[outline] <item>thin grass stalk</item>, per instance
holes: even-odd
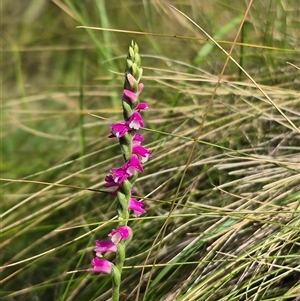
[[[79,100],[79,136],[80,146],[81,166],[81,170],[85,169],[85,157],[84,159],[85,153],[85,142],[84,121],[84,116],[83,112],[84,106],[84,87],[86,75],[86,71],[85,60],[86,56],[84,51],[82,58],[80,66],[80,79]]]

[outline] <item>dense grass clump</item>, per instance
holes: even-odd
[[[145,171],[135,184],[135,191],[146,203],[147,215],[130,221],[135,236],[128,248],[122,279],[120,300],[177,301],[261,300],[300,301],[300,183],[299,12],[296,1],[250,1],[247,5],[240,1],[229,2],[170,1],[171,6],[159,1],[102,1],[52,0],[3,4],[2,89],[2,140],[1,175],[2,179],[1,242],[1,300],[109,300],[111,296],[110,278],[106,275],[89,275],[86,271],[93,255],[94,240],[105,236],[117,223],[114,201],[103,190],[104,179],[109,169],[122,164],[118,143],[107,140],[109,124],[121,119],[121,98],[127,46],[133,38],[139,45],[143,64],[145,89],[140,98],[151,107],[145,114],[145,146],[153,151],[151,159],[144,165]],[[91,26],[99,29],[83,29],[76,26]]]

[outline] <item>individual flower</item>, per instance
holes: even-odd
[[[104,186],[108,188],[112,187],[116,187],[117,188],[127,179],[132,176],[136,174],[137,171],[143,172],[143,168],[137,156],[138,155],[133,155],[122,167],[118,168],[114,168],[109,171],[113,174],[112,175],[108,175],[105,177],[105,181],[107,182]]]
[[[139,83],[138,86],[138,94],[140,94],[144,88],[144,84],[143,83]]]
[[[130,176],[131,176],[135,175],[137,171],[143,172],[144,171],[142,166],[137,156],[138,155],[132,155],[132,157],[123,165],[126,170],[126,173]]]
[[[144,205],[144,202],[136,200],[135,198],[130,198],[129,205],[128,204],[128,209],[133,211],[133,216],[135,217],[139,217],[141,215],[146,213],[146,210],[143,209]]]
[[[112,174],[113,180],[116,184],[116,186],[120,186],[125,180],[131,176],[127,171],[127,163],[126,163],[120,168],[111,169],[110,171]],[[110,181],[110,185],[112,184]]]
[[[128,100],[132,103],[135,103],[136,102],[138,97],[138,93],[134,93],[133,91],[126,89],[124,89],[123,92],[123,99]]]
[[[96,243],[96,247],[94,249],[95,253],[96,251],[96,256],[101,257],[102,257],[102,253],[109,252],[116,252],[117,250],[117,246],[111,240],[107,240],[101,241],[97,240]]]
[[[141,79],[139,78],[138,80],[135,79],[132,74],[128,73],[126,77],[127,77],[128,82],[130,86],[134,91],[138,91],[138,93],[141,93],[144,87],[144,84],[143,83],[139,83],[137,82]],[[141,68],[139,69],[141,74],[140,75],[141,78],[142,73],[142,69]]]
[[[119,184],[115,182],[115,177],[114,179],[113,175],[107,175],[105,178],[106,185],[105,183],[104,186],[105,188],[109,188],[113,187],[113,188],[121,186]]]
[[[103,259],[99,259],[98,257],[94,257],[91,262],[94,267],[92,268],[87,269],[87,271],[93,273],[97,273],[110,274],[112,270],[112,266],[113,264],[107,260]]]
[[[129,119],[126,123],[128,124],[128,126],[130,129],[139,130],[139,128],[144,126],[144,125],[141,115],[137,112],[133,112]]]
[[[128,100],[132,103],[138,102],[137,101],[139,95],[142,91],[144,87],[145,86],[141,83],[139,83],[138,86],[138,91],[136,93],[130,90],[126,89],[123,90],[123,99]]]
[[[132,144],[132,154],[133,154],[137,155],[141,157],[141,163],[145,163],[148,159],[150,157],[151,151],[142,146],[138,144]]]
[[[104,185],[105,188],[108,188],[111,197],[115,197],[117,193],[119,188],[122,183],[116,183],[113,176],[111,175],[107,175],[105,178],[106,183]]]
[[[144,140],[143,136],[139,133],[135,133],[132,138],[132,143],[135,144],[139,144],[144,141]]]
[[[111,135],[107,137],[111,138],[115,138],[113,137],[119,138],[123,137],[128,131],[129,130],[128,125],[124,122],[120,122],[122,123],[115,123],[110,126]]]
[[[137,98],[137,94],[130,90],[126,89],[124,89],[123,92],[123,98],[125,98],[133,102],[135,102]]]
[[[125,241],[130,235],[130,231],[131,231],[130,227],[126,226],[121,226],[116,229],[117,230],[113,229],[108,236],[112,237],[111,238],[111,241],[115,244],[119,243],[121,239],[122,240]]]
[[[148,104],[144,103],[139,103],[135,108],[136,111],[144,110],[148,109]]]

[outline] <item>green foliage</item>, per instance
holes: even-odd
[[[55,0],[47,1],[22,1],[16,5],[10,1],[3,3],[2,24],[3,41],[2,52],[2,140],[1,175],[2,179],[1,242],[1,300],[109,300],[111,293],[110,276],[89,275],[86,271],[93,255],[94,240],[103,237],[117,224],[115,206],[110,197],[101,191],[109,169],[123,164],[118,144],[107,140],[110,122],[121,120],[121,96],[128,43],[133,39],[139,44],[143,65],[143,81],[145,88],[140,97],[152,108],[145,113],[147,148],[153,149],[153,155],[145,167],[145,172],[135,185],[137,195],[145,200],[148,215],[131,220],[134,236],[128,248],[121,288],[121,300],[198,300],[298,300],[300,292],[300,236],[299,87],[299,9],[295,1],[254,1],[246,18],[248,27],[242,28],[221,79],[217,84],[234,39],[247,8],[242,1],[225,2],[175,1],[169,2],[195,22],[197,27],[184,16],[162,2],[140,1],[104,1]],[[76,26],[101,27],[120,31],[80,29]]]

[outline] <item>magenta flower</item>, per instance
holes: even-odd
[[[141,215],[146,213],[146,210],[143,209],[144,205],[144,203],[133,198],[130,198],[128,209],[133,211],[133,216],[136,217],[140,216]]]
[[[149,108],[147,104],[145,103],[139,103],[136,107],[135,109],[136,111],[145,110]]]
[[[148,159],[150,157],[151,151],[140,145],[134,144],[132,146],[132,153],[141,157],[141,163],[145,163]]]
[[[87,269],[87,271],[93,273],[97,273],[110,274],[112,269],[112,263],[104,259],[99,259],[98,257],[94,257],[91,262],[94,267],[92,268]]]
[[[128,121],[127,122],[129,128],[132,129],[138,130],[139,128],[144,126],[144,125],[141,115],[137,112],[133,112]]]
[[[123,91],[123,98],[130,100],[132,103],[136,102],[137,98],[138,95],[135,93],[129,90],[125,89]]]
[[[111,125],[110,127],[111,135],[107,137],[111,138],[115,138],[113,137],[119,138],[123,137],[128,131],[129,130],[127,124],[123,122],[119,123],[116,123]]]
[[[126,169],[126,173],[130,176],[131,176],[135,175],[137,171],[143,172],[144,171],[142,166],[137,156],[138,155],[133,155],[124,165],[124,166]]]
[[[107,175],[105,178],[106,184],[104,184],[104,187],[108,188],[115,187],[119,187],[119,184],[115,182],[115,178],[111,175]]]
[[[122,184],[125,180],[131,176],[127,171],[127,163],[125,163],[121,168],[113,169],[110,170],[111,173],[115,183],[118,184],[115,186],[118,186]]]
[[[106,183],[104,185],[105,188],[108,188],[111,193],[110,194],[111,197],[115,197],[119,188],[121,184],[115,182],[114,177],[111,175],[107,175],[105,178]]]
[[[97,240],[96,242],[96,246],[94,250],[96,252],[96,256],[101,257],[102,257],[102,253],[109,252],[116,252],[117,250],[117,246],[111,240],[107,240],[101,241]]]
[[[119,243],[120,240],[126,241],[125,240],[129,237],[130,233],[130,227],[126,226],[121,226],[116,229],[117,230],[113,229],[108,236],[111,236],[111,241],[115,244]]]
[[[112,175],[108,175],[105,177],[105,181],[107,182],[104,186],[108,188],[113,187],[118,187],[127,179],[132,176],[136,174],[137,171],[143,172],[143,168],[137,156],[138,155],[133,155],[122,167],[118,168],[114,168],[109,171],[113,174]]]
[[[139,144],[144,141],[144,140],[143,136],[139,133],[135,133],[132,138],[132,143],[135,144]]]

